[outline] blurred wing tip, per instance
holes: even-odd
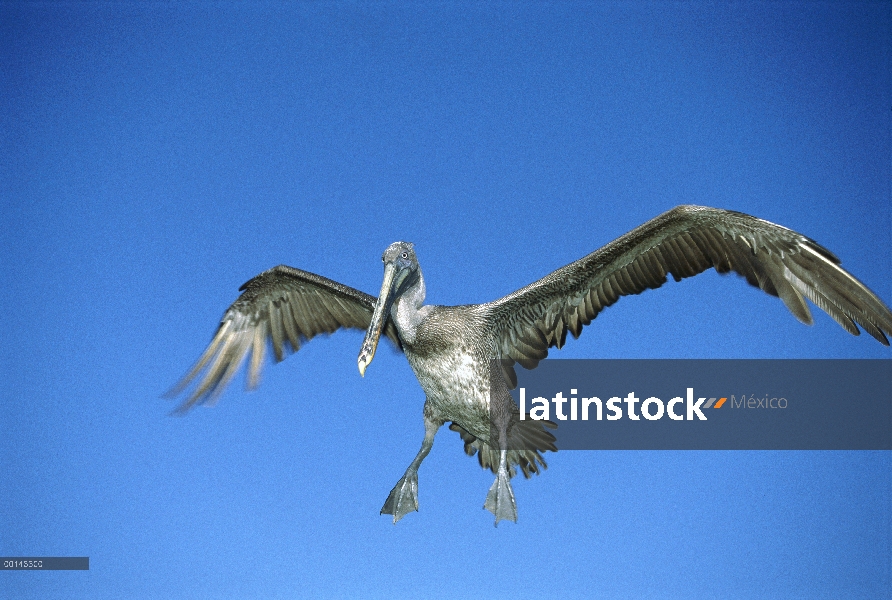
[[[171,416],[175,416],[179,417],[185,415],[195,406],[202,403],[201,399],[194,394],[193,394],[168,413]],[[171,397],[170,397],[167,399],[176,399]]]
[[[186,403],[184,403],[179,406],[168,413],[168,416],[175,417],[182,417],[186,415],[190,410],[193,406]]]
[[[161,398],[169,400],[173,400],[177,398],[183,391],[188,384],[188,382],[183,382],[181,381],[176,384],[165,392],[161,394]]]

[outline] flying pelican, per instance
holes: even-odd
[[[886,333],[892,335],[892,313],[874,293],[841,267],[839,259],[814,241],[784,227],[738,212],[695,206],[677,206],[588,255],[499,300],[485,304],[457,306],[424,305],[425,283],[411,242],[393,242],[383,254],[384,278],[378,298],[318,275],[281,265],[262,273],[241,286],[242,295],[227,309],[206,351],[168,395],[180,396],[193,380],[200,380],[178,410],[183,413],[195,405],[213,402],[249,356],[247,388],[256,387],[269,340],[277,362],[315,336],[347,327],[367,330],[357,361],[362,376],[373,358],[382,333],[403,351],[427,397],[423,409],[425,432],[421,448],[387,498],[380,513],[392,515],[394,524],[417,507],[417,470],[431,449],[436,433],[445,422],[463,438],[467,455],[477,454],[480,465],[496,474],[483,507],[494,514],[496,526],[502,519],[517,521],[516,504],[510,482],[517,466],[527,478],[546,466],[541,453],[556,450],[553,436],[542,428],[554,423],[518,418],[518,410],[508,391],[516,386],[515,363],[532,370],[552,347],[563,347],[568,331],[577,338],[583,327],[619,298],[662,286],[670,273],[677,282],[713,267],[719,274],[734,271],[765,292],[779,297],[800,322],[813,323],[806,297],[853,335],[860,335],[858,325],[887,347]]]

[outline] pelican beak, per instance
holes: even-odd
[[[375,309],[358,357],[358,365],[359,371],[362,377],[367,367],[373,360],[383,327],[387,319],[393,298],[393,285],[397,267],[393,264],[388,262],[385,266],[384,278]]]

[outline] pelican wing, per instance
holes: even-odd
[[[563,347],[568,330],[575,337],[606,307],[612,305],[621,297],[660,287],[671,273],[676,281],[698,274],[711,267],[720,273],[735,272],[745,277],[750,284],[781,298],[789,310],[803,323],[812,324],[812,317],[804,298],[808,298],[853,335],[860,335],[858,324],[884,345],[890,345],[885,334],[892,334],[892,313],[874,293],[841,267],[839,259],[814,241],[784,227],[738,212],[695,206],[679,206],[657,217],[592,253],[493,303],[493,321],[498,324],[497,341],[508,377],[514,381],[512,365],[516,362],[529,369],[534,368],[552,346]]]
[[[367,329],[376,303],[375,297],[318,275],[282,265],[262,273],[240,286],[242,294],[226,311],[212,340],[193,368],[165,395],[172,397],[180,395],[192,381],[200,378],[200,382],[177,411],[184,412],[195,405],[213,401],[217,398],[246,359],[250,356],[247,384],[249,390],[258,384],[267,344],[271,343],[276,362],[282,361],[287,354],[299,350],[301,341],[306,342],[321,333],[331,333],[341,328]],[[384,331],[399,349],[401,344],[395,327],[389,320]]]

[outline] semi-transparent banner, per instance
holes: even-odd
[[[510,393],[518,408],[513,419],[551,421],[559,427],[548,430],[555,435],[557,449],[631,449],[788,450],[892,450],[892,360],[567,360],[551,359],[528,371],[516,364],[517,386]]]

